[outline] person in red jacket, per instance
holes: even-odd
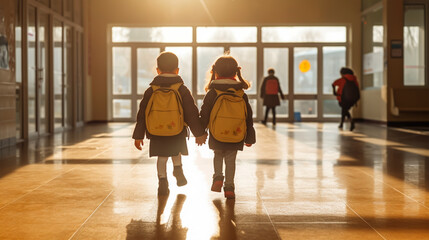
[[[333,88],[333,93],[337,98],[339,104],[341,108],[341,120],[339,128],[343,129],[343,124],[346,117],[350,120],[351,125],[350,126],[350,132],[355,128],[355,124],[349,112],[350,108],[355,105],[360,96],[359,93],[359,84],[353,71],[349,68],[343,67],[340,71],[341,77],[333,82],[332,86]],[[352,84],[348,84],[351,82]]]
[[[272,118],[273,125],[276,125],[276,113],[275,108],[280,105],[279,94],[282,99],[284,99],[285,98],[281,89],[279,80],[275,75],[274,77],[275,71],[273,68],[269,68],[268,71],[268,76],[264,78],[260,91],[260,97],[263,98],[263,105],[266,106],[265,116],[263,121],[261,121],[264,125],[267,123],[269,111],[270,109],[272,110],[273,120]]]

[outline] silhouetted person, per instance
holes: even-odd
[[[333,82],[332,86],[333,88],[333,93],[337,98],[339,104],[341,108],[341,120],[339,128],[343,129],[343,124],[346,117],[350,120],[350,131],[352,131],[355,127],[354,121],[350,115],[349,110],[352,106],[356,104],[360,97],[359,89],[359,85],[353,71],[349,68],[343,67],[340,71],[341,77]]]
[[[276,113],[275,108],[280,105],[279,94],[282,99],[284,99],[284,96],[282,92],[278,78],[274,75],[275,71],[273,68],[269,68],[268,71],[268,76],[264,78],[261,88],[260,92],[261,94],[261,98],[263,98],[263,105],[266,106],[265,117],[262,123],[266,125],[268,117],[269,112],[270,108],[272,110],[273,118],[273,125],[277,124],[276,123]]]

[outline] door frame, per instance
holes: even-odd
[[[135,116],[133,107],[135,103],[132,100],[131,107],[131,118],[113,118],[113,101],[114,97],[112,89],[113,79],[113,62],[112,51],[113,47],[131,47],[131,74],[132,88],[138,78],[134,78],[136,67],[136,49],[141,48],[160,48],[161,51],[167,47],[173,46],[178,47],[192,47],[193,51],[192,66],[192,93],[196,102],[197,101],[204,98],[204,94],[198,94],[197,81],[198,83],[197,66],[197,47],[223,47],[228,50],[231,47],[256,47],[256,53],[257,59],[256,64],[257,72],[256,70],[257,78],[254,82],[256,90],[256,94],[248,94],[249,100],[257,99],[257,109],[253,109],[256,114],[255,120],[261,120],[264,116],[262,102],[259,96],[259,89],[264,76],[263,61],[263,48],[289,48],[289,90],[287,95],[289,111],[288,117],[278,118],[279,122],[294,122],[293,105],[295,100],[306,100],[313,99],[317,101],[317,117],[313,118],[300,118],[304,122],[323,122],[338,121],[339,117],[323,117],[323,100],[331,100],[336,98],[334,96],[323,94],[323,47],[336,46],[346,47],[346,65],[350,65],[350,53],[351,49],[350,36],[350,24],[335,24],[346,27],[346,42],[334,42],[272,43],[262,42],[261,29],[266,25],[250,25],[257,28],[257,42],[247,42],[207,43],[196,43],[196,29],[198,26],[193,25],[193,41],[189,43],[171,43],[149,42],[113,42],[112,37],[112,27],[136,27],[136,25],[129,25],[125,24],[121,25],[113,24],[109,24],[107,32],[108,36],[107,51],[107,76],[108,80],[107,85],[107,97],[108,95],[107,109],[108,121],[134,121]],[[294,66],[292,50],[296,47],[316,47],[318,52],[317,59],[318,63],[317,78],[317,94],[294,94],[293,89]],[[132,95],[123,96],[125,100],[136,97]],[[138,25],[138,27],[159,27],[152,25],[148,26],[142,25]],[[313,26],[333,26],[329,24],[321,25]],[[281,26],[292,26],[290,25],[278,25]],[[120,95],[117,99],[121,99]]]

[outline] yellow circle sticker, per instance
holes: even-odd
[[[307,60],[305,59],[301,61],[299,65],[299,67],[300,71],[304,73],[309,71],[311,68],[311,63]]]

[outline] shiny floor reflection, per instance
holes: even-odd
[[[213,153],[207,146],[197,147],[191,138],[188,144],[190,155],[183,158],[184,170],[189,185],[177,188],[170,161],[168,167],[168,177],[171,193],[166,197],[157,197],[156,160],[148,157],[148,143],[142,152],[134,150],[130,135],[134,125],[125,123],[105,124],[91,124],[72,132],[68,132],[0,151],[0,239],[223,239],[429,239],[429,133],[389,128],[372,124],[359,124],[354,132],[340,131],[334,123],[314,123],[280,124],[276,127],[257,125],[257,144],[239,153],[237,161],[236,184],[236,200],[226,200],[221,193],[210,192]]]

